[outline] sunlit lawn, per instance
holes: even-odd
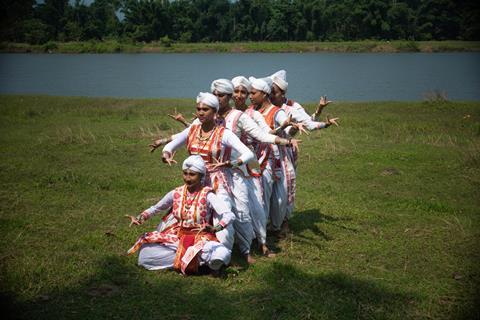
[[[296,212],[291,221],[292,233],[284,240],[269,239],[278,254],[273,260],[258,256],[255,266],[246,269],[237,252],[225,278],[205,276],[184,277],[174,272],[148,272],[136,266],[136,257],[124,255],[140,233],[153,230],[159,221],[159,217],[140,227],[130,229],[125,214],[135,215],[155,202],[164,194],[181,183],[180,166],[168,167],[161,163],[159,153],[150,154],[147,146],[152,138],[177,132],[182,127],[165,116],[175,108],[189,116],[193,108],[192,100],[132,100],[29,96],[0,96],[0,198],[1,263],[0,288],[3,313],[20,318],[138,319],[142,318],[195,319],[478,319],[478,289],[480,282],[480,228],[480,103],[337,103],[328,107],[327,113],[340,117],[341,126],[304,136],[300,157]],[[175,155],[179,163],[186,156],[183,151]]]

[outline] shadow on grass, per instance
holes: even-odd
[[[288,221],[292,232],[297,238],[309,242],[318,243],[314,237],[320,237],[324,240],[329,241],[334,239],[322,229],[322,225],[330,225],[344,230],[350,232],[357,232],[357,229],[350,227],[345,224],[352,220],[349,218],[336,217],[322,213],[319,209],[311,209],[298,212],[295,212],[291,219]]]
[[[229,277],[223,280],[206,276],[184,277],[173,272],[148,272],[135,266],[131,259],[124,257],[110,256],[99,264],[98,273],[73,287],[47,293],[35,300],[22,303],[16,302],[11,309],[13,318],[48,319],[62,318],[105,319],[260,319],[352,319],[356,318],[385,319],[403,319],[411,315],[412,307],[418,298],[406,293],[394,292],[371,281],[360,280],[343,273],[314,274],[305,272],[291,265],[275,262],[247,277]]]

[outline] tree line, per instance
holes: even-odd
[[[184,42],[285,41],[350,41],[371,39],[380,40],[480,40],[480,7],[475,0],[242,0],[235,1],[223,0],[96,0],[87,5],[82,1],[54,0],[3,0],[0,9],[0,41],[22,42],[40,44],[50,41],[82,41],[115,39],[120,41],[147,42],[163,40]]]

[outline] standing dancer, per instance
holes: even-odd
[[[237,167],[252,160],[254,157],[253,153],[239,140],[237,136],[230,131],[216,124],[215,119],[215,115],[219,108],[219,103],[217,97],[209,93],[200,93],[197,98],[197,116],[200,123],[195,123],[180,133],[174,136],[174,139],[163,148],[162,159],[164,162],[170,164],[175,163],[173,156],[175,150],[186,144],[187,150],[190,154],[197,154],[201,156],[206,163],[206,184],[214,189],[218,197],[227,203],[229,209],[231,210],[233,203],[231,186],[228,182],[230,175],[229,171],[233,168]],[[216,234],[220,242],[230,249],[232,249],[234,240],[234,228],[231,225]],[[231,154],[234,153],[239,156],[232,161]],[[214,224],[219,222],[214,219]]]
[[[262,183],[264,204],[265,212],[269,215],[272,227],[274,231],[279,231],[282,223],[286,215],[286,210],[288,203],[288,194],[283,186],[287,177],[282,169],[283,163],[287,159],[286,151],[284,146],[274,146],[263,144],[258,144],[256,148],[257,156],[259,160],[262,173]],[[250,107],[260,112],[263,116],[269,128],[280,135],[284,135],[284,128],[292,133],[297,128],[291,127],[287,128],[291,124],[283,110],[272,104],[269,98],[271,91],[271,84],[268,84],[269,78],[259,79],[250,77],[251,86],[250,99],[253,105]]]
[[[325,97],[321,97],[319,104],[315,112],[312,116],[308,115],[300,104],[286,98],[286,94],[288,86],[288,82],[286,80],[286,70],[281,70],[270,76],[273,83],[270,97],[273,104],[282,108],[290,118],[291,116],[294,121],[301,123],[303,127],[310,131],[327,128],[332,124],[338,125],[335,121],[339,118],[333,118],[331,119],[327,117],[326,122],[318,122],[314,120],[331,101],[327,101]],[[289,220],[294,209],[294,204],[296,189],[296,171],[298,155],[297,149],[287,147],[287,161],[284,162],[284,167],[285,175],[290,178],[285,180],[284,188],[287,190],[289,198],[289,204],[287,208],[287,213],[285,219],[282,224],[282,234],[288,233],[289,229],[288,221]]]
[[[268,212],[265,211],[263,195],[262,178],[261,172],[255,172],[252,170],[248,170],[248,179],[246,179],[248,190],[249,208],[252,219],[252,223],[258,243],[260,249],[263,255],[267,257],[272,257],[276,255],[270,251],[267,245],[267,230]],[[246,101],[251,90],[251,84],[249,80],[242,76],[238,76],[232,79],[234,90],[233,99],[235,103],[235,109],[245,112],[257,125],[262,131],[267,132],[273,131],[267,124],[262,114],[253,108],[247,109]],[[246,140],[241,140],[248,146],[253,147],[259,143],[246,136]]]
[[[257,141],[268,144],[278,144],[285,145],[290,143],[290,141],[268,133],[260,129],[252,119],[241,111],[232,108],[229,103],[234,91],[234,87],[231,81],[226,79],[217,79],[211,83],[211,91],[219,98],[220,106],[217,116],[217,125],[224,126],[235,134],[244,144],[248,139],[254,139]],[[249,204],[249,173],[248,164],[245,164],[229,171],[233,200],[235,205],[233,210],[236,215],[236,219],[234,224],[235,230],[235,239],[241,252],[245,257],[248,263],[255,262],[250,253],[251,244],[254,236],[254,230],[252,218],[251,206]],[[234,159],[237,156],[232,151],[231,155]],[[261,212],[256,215],[265,213]]]
[[[212,271],[218,271],[223,265],[228,265],[232,252],[217,240],[215,233],[230,225],[235,218],[224,202],[212,192],[212,188],[205,186],[202,182],[206,173],[206,168],[203,159],[197,155],[189,156],[182,165],[184,185],[176,188],[168,193],[155,205],[144,211],[136,217],[128,216],[131,220],[130,226],[141,224],[162,210],[171,209],[171,215],[177,222],[161,231],[148,232],[142,235],[128,252],[129,255],[139,250],[138,264],[149,270],[155,270],[172,268],[183,273],[193,274],[198,272],[198,266],[207,265]],[[213,225],[214,216],[220,223]]]

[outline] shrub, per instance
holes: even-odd
[[[58,49],[58,47],[57,43],[56,43],[52,41],[47,41],[49,42],[45,43],[42,47],[45,52],[50,52],[54,50]]]
[[[168,35],[163,36],[165,37],[160,38],[160,43],[165,47],[171,47],[172,45],[172,41],[168,36]]]

